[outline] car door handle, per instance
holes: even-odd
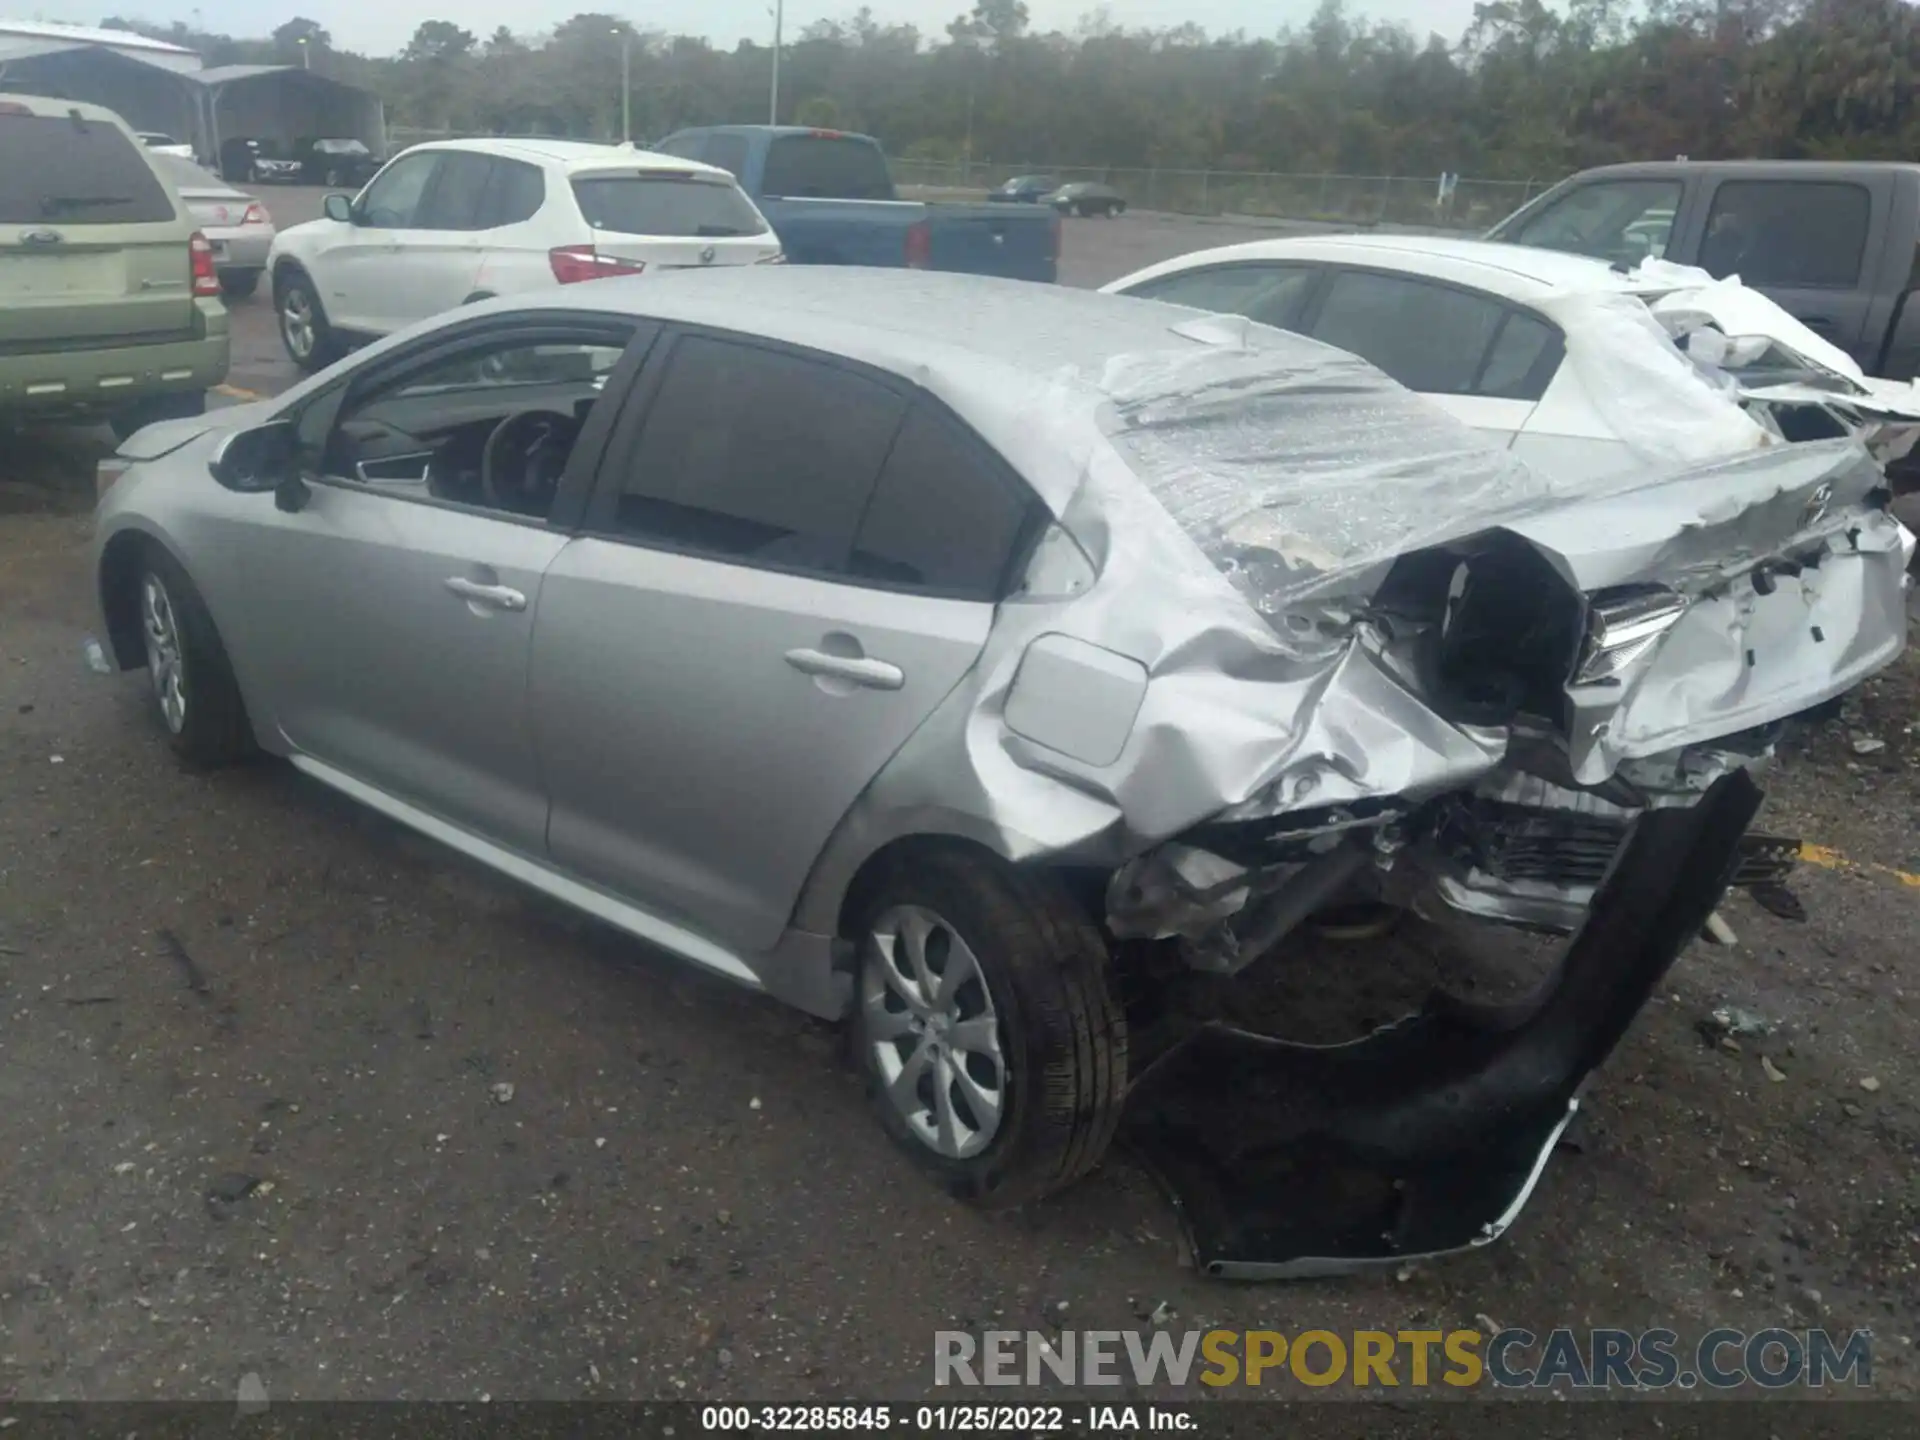
[[[457,576],[448,578],[444,583],[448,591],[474,604],[515,612],[525,610],[527,603],[525,594],[506,585],[484,583]]]
[[[809,648],[798,648],[785,652],[786,662],[804,674],[842,679],[866,688],[885,690],[899,690],[904,685],[905,675],[900,667],[879,659],[832,655]]]

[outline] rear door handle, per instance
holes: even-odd
[[[805,674],[843,679],[865,688],[893,691],[903,687],[905,679],[904,671],[896,665],[873,658],[836,656],[809,648],[798,648],[785,652],[786,663]]]
[[[476,605],[516,612],[525,610],[527,603],[524,593],[503,584],[488,584],[457,576],[448,578],[444,583],[448,591]]]

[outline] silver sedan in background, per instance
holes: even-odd
[[[155,163],[180,196],[213,249],[216,269],[226,299],[237,300],[254,294],[276,233],[268,208],[255,197],[236,188],[188,159],[156,150]]]
[[[1091,1170],[1119,1128],[1173,1189],[1203,1272],[1248,1277],[1301,1274],[1476,1246],[1503,1232],[1533,1187],[1588,1078],[1741,873],[1774,725],[1886,666],[1904,645],[1906,531],[1885,513],[1879,468],[1850,440],[1780,447],[1712,467],[1560,490],[1361,359],[1292,333],[1149,301],[949,274],[824,267],[742,267],[605,280],[473,305],[376,342],[273,400],[146,428],[103,468],[94,571],[113,659],[150,675],[157,719],[184,761],[211,766],[264,749],[328,786],[695,965],[849,1025],[883,1127],[930,1176],[967,1200],[1008,1205],[1050,1192]],[[1165,987],[1197,974],[1213,995],[1320,909],[1359,899],[1574,934],[1556,971],[1527,1002],[1493,1007],[1453,996],[1343,1046],[1305,1046],[1217,1021],[1169,1034]]]

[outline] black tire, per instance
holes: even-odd
[[[261,272],[254,270],[237,272],[233,271],[223,273],[218,277],[224,298],[231,300],[243,300],[255,294],[258,288]]]
[[[860,971],[850,1036],[883,1128],[920,1168],[956,1198],[990,1209],[1025,1204],[1069,1185],[1096,1167],[1112,1140],[1121,1112],[1128,1072],[1126,1021],[1108,988],[1109,953],[1097,929],[1051,875],[1010,867],[988,856],[931,850],[903,857],[869,887],[855,915]],[[984,1148],[963,1158],[942,1154],[919,1133],[888,1095],[877,1047],[892,1044],[896,1061],[929,1042],[927,1034],[880,1040],[876,1029],[882,1022],[866,1000],[877,968],[889,964],[875,935],[876,925],[902,906],[934,914],[972,953],[998,1026],[1001,1102],[997,1126]],[[914,1099],[934,1088],[931,1076]]]
[[[276,271],[274,278],[274,296],[277,328],[281,336],[284,348],[297,367],[310,373],[324,368],[344,353],[344,348],[331,329],[315,286],[305,271],[293,265]],[[304,305],[311,323],[311,341],[304,356],[297,347],[289,317],[289,305],[297,296]]]
[[[149,680],[155,696],[154,712],[175,753],[185,762],[198,768],[213,768],[239,762],[253,752],[254,740],[242,698],[223,644],[206,605],[182,567],[157,543],[147,545],[133,573],[135,612],[149,659]],[[158,651],[148,593],[149,585],[159,586],[171,617],[184,712],[177,725],[170,718],[162,694],[164,676],[151,662]]]
[[[169,419],[185,418],[206,413],[206,395],[203,390],[154,396],[136,403],[111,415],[108,422],[117,439],[123,442],[147,425]]]

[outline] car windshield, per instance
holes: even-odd
[[[894,188],[881,152],[871,141],[855,136],[820,134],[786,136],[774,140],[767,151],[760,190],[768,196],[870,200],[893,200]]]
[[[50,222],[71,225],[166,222],[175,219],[174,204],[142,153],[126,133],[113,124],[66,115],[43,116],[0,110],[0,224],[32,224]]]
[[[724,238],[766,234],[768,225],[732,180],[666,173],[658,174],[628,174],[575,178],[572,188],[585,218],[594,229],[624,234],[687,238]]]

